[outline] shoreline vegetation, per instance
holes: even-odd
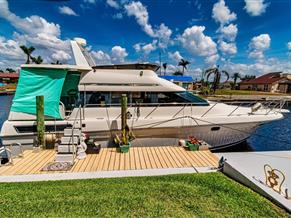
[[[145,216],[154,217],[228,217],[291,217],[288,213],[263,197],[249,189],[225,176],[221,173],[206,173],[204,174],[185,174],[165,176],[147,177],[116,178],[104,179],[80,180],[40,182],[18,183],[1,183],[0,190],[0,213],[2,217],[20,217],[31,216],[59,217],[63,216],[70,217],[100,216],[111,217]]]

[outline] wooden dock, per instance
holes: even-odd
[[[42,150],[37,152],[30,150],[24,152],[24,157],[20,158],[14,158],[13,165],[1,166],[0,169],[0,176],[9,175],[17,175],[40,174],[67,172],[91,172],[102,171],[125,170],[157,169],[174,168],[201,167],[216,167],[218,164],[218,158],[208,150],[200,151],[188,151],[181,147],[173,146],[161,146],[159,147],[132,147],[128,153],[120,153],[114,148],[102,148],[99,154],[87,154],[86,159],[76,161],[73,167],[68,171],[42,171],[43,168],[49,163],[54,161],[56,152],[53,150]]]

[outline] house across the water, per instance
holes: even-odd
[[[0,83],[5,84],[11,83],[15,83],[17,82],[19,78],[19,74],[17,73],[0,73]]]
[[[247,90],[262,91],[276,93],[274,92],[287,93],[291,93],[291,74],[288,74],[280,72],[273,72],[261,76],[254,79],[246,80],[248,81],[243,81],[239,83],[240,90]]]
[[[179,75],[175,76],[159,76],[162,78],[172,82],[186,89],[187,90],[193,90],[193,85],[194,81],[192,77],[190,76],[182,76]]]

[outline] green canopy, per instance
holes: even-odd
[[[67,72],[66,70],[62,69],[52,69],[30,68],[26,68],[20,70],[20,77],[15,95],[12,103],[11,111],[16,112],[20,112],[32,114],[36,114],[36,96],[44,95],[44,115],[55,118],[60,119],[62,118],[59,111],[59,104],[63,86]]]

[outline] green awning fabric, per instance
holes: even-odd
[[[10,111],[27,113],[32,114],[36,114],[36,96],[44,95],[44,114],[47,116],[59,119],[62,119],[59,110],[59,105],[62,89],[66,75],[67,71],[63,69],[49,69],[29,68],[25,68],[20,70],[20,78],[18,82],[17,89],[14,97],[12,106]]]
[[[63,97],[67,97],[73,94],[78,92],[78,86],[80,78],[80,74],[78,73],[68,73],[65,80],[63,87],[61,96]]]

